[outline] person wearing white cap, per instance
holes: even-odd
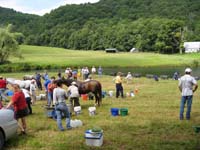
[[[73,107],[80,106],[79,99],[79,92],[78,88],[76,84],[77,83],[73,81],[71,84],[71,87],[70,85],[67,91],[68,94],[70,98],[70,103],[71,103]]]
[[[193,94],[197,89],[198,87],[197,82],[194,77],[191,76],[191,72],[192,72],[191,68],[186,68],[185,71],[185,75],[180,78],[179,83],[179,89],[181,93],[182,97],[181,96],[180,109],[180,120],[183,120],[184,118],[184,114],[183,116],[184,111],[184,107],[186,102],[187,102],[187,106],[186,119],[189,120],[190,120],[190,116],[191,108],[192,104]]]

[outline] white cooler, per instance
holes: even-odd
[[[86,130],[85,134],[86,144],[86,145],[91,146],[101,146],[103,143],[103,132],[101,132],[95,133],[90,130]]]

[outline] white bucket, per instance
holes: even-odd
[[[114,96],[113,95],[113,91],[110,91],[108,92],[110,97]]]
[[[42,100],[46,100],[46,94],[41,94],[39,95],[41,99]]]
[[[90,107],[88,108],[89,114],[90,116],[94,116],[96,113],[96,107]]]
[[[41,96],[39,95],[40,96],[36,96],[36,100],[41,100]]]
[[[76,106],[75,108],[74,106],[74,111],[76,115],[79,115],[81,112],[81,106]]]
[[[135,97],[134,93],[132,91],[130,94],[131,97]]]

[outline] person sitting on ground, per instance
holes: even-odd
[[[57,86],[53,91],[53,103],[55,106],[56,113],[57,117],[57,125],[60,131],[64,131],[64,129],[62,125],[62,115],[63,113],[66,117],[66,127],[67,129],[71,129],[70,120],[70,113],[66,104],[65,99],[67,98],[67,94],[65,90],[62,87],[62,82],[58,81],[56,84]]]
[[[18,122],[19,123],[18,124],[21,129],[22,134],[26,134],[26,127],[27,129],[26,121],[25,117],[28,115],[28,111],[26,102],[24,94],[17,83],[14,83],[12,86],[14,91],[14,95],[13,95],[11,100],[6,107],[6,109],[10,108],[13,104],[14,107],[15,117],[17,121],[19,121],[19,119],[21,119],[22,125]]]
[[[125,78],[127,82],[127,84],[132,83],[133,76],[132,78],[131,72],[128,72],[127,76]]]
[[[67,91],[68,96],[69,94],[70,99],[70,103],[71,103],[73,107],[80,106],[79,99],[79,93],[78,88],[76,84],[77,83],[73,81],[71,84],[71,87],[70,85]]]

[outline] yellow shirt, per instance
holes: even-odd
[[[116,76],[115,81],[116,84],[121,83],[122,83],[122,80],[120,76]]]

